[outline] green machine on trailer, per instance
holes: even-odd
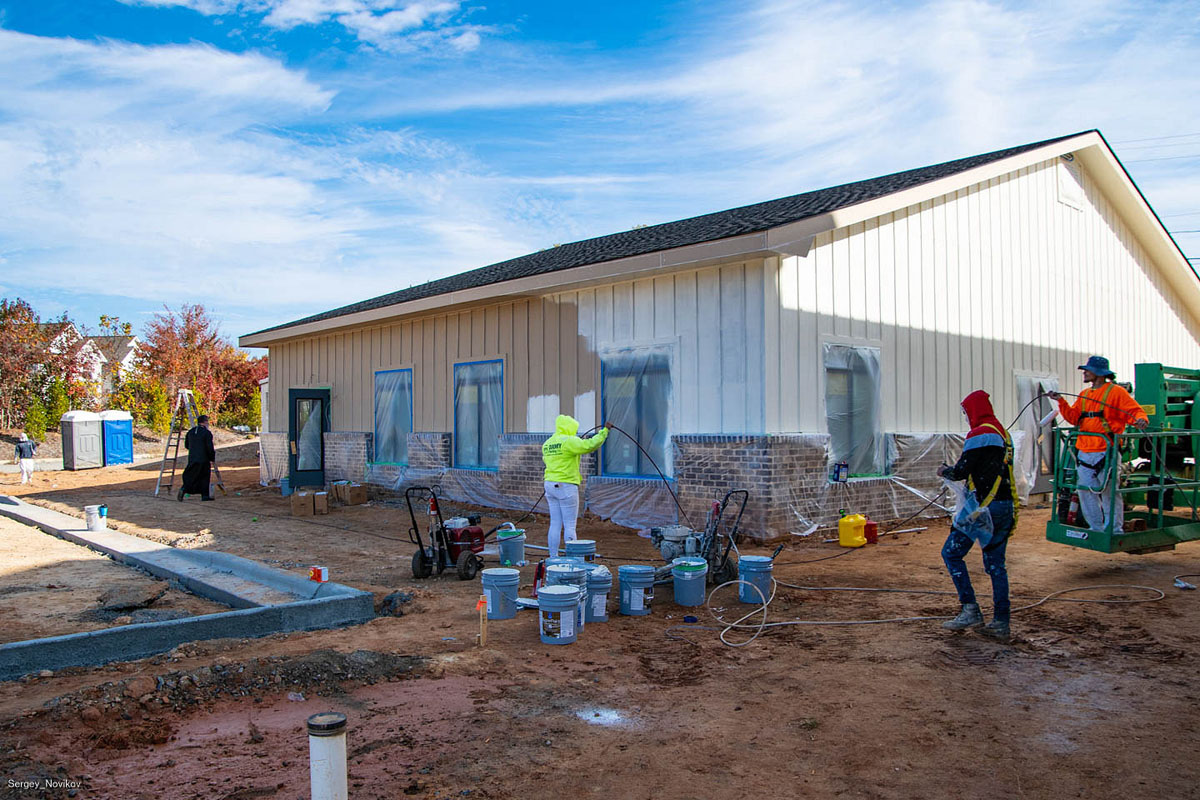
[[[1109,443],[1106,478],[1111,481],[1114,468],[1120,473],[1119,489],[1111,495],[1106,513],[1109,524],[1105,530],[1089,530],[1082,517],[1069,525],[1064,500],[1080,490],[1074,444],[1080,433],[1074,428],[1058,428],[1055,432],[1055,496],[1059,498],[1058,511],[1047,524],[1047,540],[1106,553],[1145,553],[1172,549],[1179,543],[1200,539],[1200,482],[1196,464],[1200,461],[1200,370],[1169,367],[1154,363],[1136,364],[1134,396],[1150,419],[1145,432],[1129,426],[1119,440]],[[1125,531],[1112,531],[1112,521],[1117,503],[1125,503]]]

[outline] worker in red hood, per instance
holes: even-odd
[[[1010,622],[1009,584],[1005,561],[1006,544],[1017,520],[1018,504],[1012,470],[1013,455],[1011,437],[995,415],[987,393],[979,389],[966,396],[960,405],[970,427],[960,457],[954,466],[941,465],[937,475],[953,481],[965,480],[980,506],[992,516],[992,536],[982,548],[983,566],[993,582],[994,619],[984,627],[984,633],[1002,639],[1008,639]],[[974,543],[974,539],[953,525],[942,551],[943,559],[949,571],[962,605],[962,613],[942,626],[950,630],[961,630],[985,624],[963,559]]]

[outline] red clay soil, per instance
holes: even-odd
[[[292,519],[278,493],[259,488],[254,466],[226,468],[229,496],[205,504],[150,498],[155,472],[137,468],[56,475],[58,487],[36,486],[25,499],[65,510],[106,501],[120,530],[179,545],[226,550],[299,572],[314,562],[328,566],[334,579],[383,594],[399,589],[412,595],[400,612],[354,628],[192,644],[151,659],[0,683],[2,797],[173,798],[307,798],[306,716],[331,708],[348,714],[352,798],[451,797],[772,798],[1179,798],[1200,796],[1197,659],[1200,648],[1200,594],[1171,588],[1172,575],[1200,571],[1200,544],[1146,556],[1105,556],[1045,542],[1045,511],[1027,510],[1008,553],[1014,594],[1031,601],[1059,588],[1105,583],[1145,584],[1167,593],[1159,602],[1109,605],[1053,602],[1015,614],[1011,643],[943,631],[937,621],[845,627],[783,626],[738,649],[721,644],[706,611],[690,626],[666,590],[656,598],[652,616],[588,625],[576,645],[542,646],[532,611],[490,625],[488,648],[476,648],[478,582],[410,578],[406,514],[387,504],[344,508],[311,520]],[[795,563],[843,551],[832,544],[795,542],[779,557],[776,578],[806,586],[951,588],[939,555],[946,525],[934,521],[926,532],[899,535],[830,561]],[[953,613],[952,596],[781,590],[768,611],[769,621],[866,619]],[[625,529],[588,519],[581,530],[605,555],[652,558],[650,544]],[[1150,599],[1151,592],[1105,590],[1073,595],[1095,599]],[[988,588],[976,555],[968,561],[980,589]],[[743,613],[728,594],[717,596],[727,615]],[[534,543],[544,538],[545,520],[526,526]]]

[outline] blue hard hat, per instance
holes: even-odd
[[[1114,373],[1110,368],[1108,359],[1099,355],[1094,355],[1089,357],[1085,365],[1080,365],[1078,369],[1088,371],[1100,377],[1112,376]]]

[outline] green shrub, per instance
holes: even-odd
[[[24,429],[27,435],[32,439],[38,442],[44,442],[48,425],[47,411],[41,398],[35,397],[29,405],[26,414]]]

